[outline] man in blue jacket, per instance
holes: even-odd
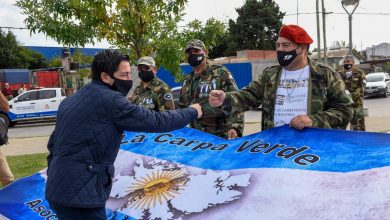
[[[83,219],[106,219],[105,210],[105,204],[110,194],[114,169],[113,164],[118,152],[123,131],[146,132],[166,132],[181,128],[202,115],[200,105],[196,104],[185,109],[174,111],[167,111],[160,113],[139,107],[129,102],[126,97],[132,86],[130,66],[128,58],[113,50],[105,50],[95,55],[92,64],[92,83],[85,86],[74,95],[65,99],[60,105],[55,129],[51,135],[48,144],[49,152],[46,191],[46,198],[49,202],[52,209],[56,212],[59,219]]]

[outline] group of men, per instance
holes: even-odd
[[[185,50],[186,57],[193,70],[189,74],[185,80],[182,87],[179,100],[179,108],[186,108],[195,103],[200,103],[202,107],[203,115],[202,117],[190,123],[190,127],[221,137],[230,139],[242,136],[244,125],[244,120],[243,113],[236,113],[227,115],[220,109],[211,107],[208,100],[209,93],[213,90],[222,90],[228,92],[239,90],[231,74],[227,68],[221,65],[212,65],[208,62],[207,57],[208,52],[203,42],[195,39],[188,43]],[[135,104],[145,108],[161,112],[175,109],[170,87],[156,76],[157,71],[157,67],[152,57],[141,57],[137,63],[138,75],[141,81],[129,98],[129,100]]]
[[[152,57],[143,57],[138,62],[138,74],[142,81],[135,90],[129,101],[126,96],[132,87],[129,59],[116,51],[105,50],[95,55],[92,64],[92,83],[85,86],[79,91],[62,102],[59,108],[56,126],[49,140],[48,147],[49,151],[46,190],[46,197],[52,209],[57,213],[58,219],[105,219],[105,203],[110,193],[114,171],[113,164],[119,149],[123,131],[144,132],[166,132],[181,128],[188,124],[196,129],[229,139],[242,136],[244,123],[243,112],[262,105],[262,130],[288,124],[299,130],[309,127],[345,129],[360,105],[355,103],[346,87],[352,89],[356,87],[356,79],[364,81],[364,76],[355,77],[356,72],[353,66],[346,65],[345,79],[351,81],[350,85],[344,82],[340,74],[328,67],[308,58],[309,46],[313,41],[303,28],[295,25],[283,25],[276,43],[277,58],[280,65],[267,68],[257,79],[239,91],[230,72],[223,66],[209,64],[207,57],[208,52],[203,42],[196,40],[189,41],[184,51],[188,62],[192,67],[192,71],[184,81],[179,100],[180,109],[174,110],[170,88],[156,76],[157,67]]]
[[[244,125],[243,111],[262,106],[262,130],[287,124],[298,129],[306,127],[317,127],[345,129],[350,121],[350,130],[365,130],[363,106],[363,101],[365,82],[365,76],[364,72],[354,67],[354,59],[352,55],[347,55],[344,59],[344,68],[337,73],[325,65],[315,62],[308,57],[309,46],[313,41],[303,28],[295,25],[286,25],[281,28],[276,45],[278,61],[280,65],[267,68],[256,80],[239,92],[234,79],[228,69],[221,65],[211,65],[207,59],[208,52],[203,42],[199,40],[193,40],[188,43],[185,50],[187,60],[192,69],[185,80],[182,87],[179,100],[179,107],[184,108],[193,103],[200,103],[203,110],[203,116],[190,124],[191,127],[217,136],[230,139],[242,136]],[[142,57],[138,63],[139,76],[142,81],[130,98],[132,102],[141,106],[158,111],[173,110],[174,106],[169,86],[156,77],[157,68],[152,57]],[[225,101],[225,93],[228,93]]]

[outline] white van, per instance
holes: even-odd
[[[377,73],[371,73],[366,76],[366,84],[365,93],[364,91],[365,96],[372,96],[381,95],[381,96],[386,98],[390,93],[390,77],[388,73],[383,72],[379,72]]]
[[[58,110],[59,105],[66,97],[64,89],[60,88],[44,88],[42,89],[36,89],[27,91],[19,95],[13,99],[9,101],[10,109],[9,113],[0,112],[0,117],[4,119],[7,125],[11,127],[15,125],[19,121],[32,120],[50,118],[56,118]]]

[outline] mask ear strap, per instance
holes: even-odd
[[[296,55],[301,55],[303,53],[303,49],[302,46],[298,46],[295,50],[296,50],[300,47],[301,48],[301,52],[298,54]]]
[[[111,74],[107,74],[111,79],[116,80],[116,76],[115,78],[113,73]]]

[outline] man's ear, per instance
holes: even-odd
[[[114,80],[106,73],[105,72],[101,72],[100,76],[102,81],[107,84],[112,85]]]
[[[302,44],[300,45],[301,49],[301,53],[305,55],[308,55],[308,52],[309,48],[307,44]]]
[[[154,68],[153,66],[153,70],[152,68],[154,74],[156,74],[158,70],[158,67],[156,65]]]
[[[206,56],[208,57],[208,54],[209,52],[206,48],[204,51]]]

